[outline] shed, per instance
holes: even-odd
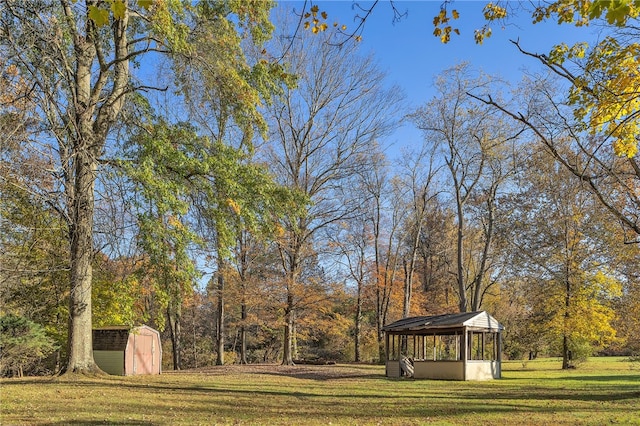
[[[118,375],[161,374],[162,349],[159,331],[147,326],[143,325],[138,327],[116,326],[93,329],[93,347],[94,359],[99,368],[109,374]]]
[[[504,328],[498,321],[485,311],[405,318],[384,326],[386,349],[386,377],[411,376],[415,378],[457,380],[487,380],[501,377],[501,353],[502,349],[501,334]]]

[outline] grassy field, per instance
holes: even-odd
[[[201,425],[227,424],[362,425],[368,424],[397,425],[433,424],[438,425],[489,425],[493,424],[548,425],[602,425],[607,424],[640,425],[640,365],[617,358],[593,358],[575,370],[561,371],[559,359],[548,359],[531,362],[506,362],[503,366],[503,379],[484,382],[460,382],[384,378],[384,367],[363,365],[309,366],[228,366],[156,376],[83,378],[72,380],[68,378],[32,378],[0,380],[0,425],[59,424],[64,425],[103,424],[160,425],[188,424]]]

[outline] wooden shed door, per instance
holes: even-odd
[[[135,350],[133,364],[133,374],[155,374],[155,364],[154,359],[155,353],[153,345],[153,336],[149,335],[137,334],[139,335],[135,335]]]

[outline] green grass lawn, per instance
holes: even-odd
[[[560,359],[537,360],[524,364],[516,361],[503,363],[503,379],[483,382],[459,382],[384,378],[384,367],[364,365],[311,366],[229,366],[155,376],[86,378],[38,378],[0,380],[0,425],[27,424],[149,424],[162,425],[185,424],[282,424],[309,425],[348,424],[414,425],[419,424],[459,425],[518,424],[523,425],[640,424],[640,365],[617,358],[593,358],[576,370],[560,371]]]

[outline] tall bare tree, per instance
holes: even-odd
[[[403,261],[404,281],[403,318],[409,317],[411,313],[411,303],[414,281],[414,277],[418,259],[420,241],[423,234],[425,224],[437,198],[439,190],[436,180],[438,168],[435,164],[436,157],[435,152],[435,144],[430,147],[424,146],[416,152],[405,152],[401,159],[401,185],[405,192],[398,202],[406,207],[407,211],[404,227],[404,246]]]
[[[456,278],[460,312],[479,310],[484,294],[493,283],[489,281],[488,266],[490,261],[495,220],[498,189],[514,170],[510,162],[508,145],[520,132],[506,128],[503,122],[488,108],[481,108],[479,103],[467,94],[472,91],[485,92],[491,84],[486,77],[474,77],[470,68],[466,63],[446,71],[436,82],[437,95],[413,115],[416,124],[425,134],[425,143],[437,145],[437,152],[449,173],[451,184],[451,198],[456,214]],[[469,224],[477,227],[474,232]],[[474,223],[469,222],[475,217]]]
[[[357,201],[359,208],[356,214],[346,220],[341,221],[339,228],[327,230],[326,235],[331,244],[336,247],[336,262],[341,265],[345,276],[345,281],[355,286],[354,343],[354,361],[359,362],[362,356],[361,345],[364,317],[365,299],[367,295],[374,294],[373,287],[377,288],[378,280],[375,268],[375,243],[376,235],[373,228],[377,222],[374,219],[375,207],[379,200],[376,196],[375,176],[381,177],[380,183],[386,181],[387,164],[385,155],[380,150],[377,144],[372,144],[370,152],[370,167],[359,172],[353,184],[354,188],[353,196]]]
[[[393,123],[393,112],[400,103],[399,91],[384,89],[384,76],[371,57],[363,57],[357,51],[357,46],[351,42],[338,47],[331,43],[331,31],[316,35],[305,33],[293,40],[283,39],[285,60],[291,64],[291,71],[298,76],[298,88],[286,89],[284,95],[269,110],[272,123],[270,150],[268,154],[272,165],[281,183],[307,196],[310,202],[305,214],[289,215],[284,222],[284,233],[279,244],[286,290],[284,340],[284,364],[293,363],[293,337],[296,306],[302,294],[299,290],[303,262],[313,254],[314,238],[318,230],[354,214],[356,205],[343,195],[350,188],[342,186],[360,169],[365,167],[368,149],[375,140],[387,132]]]
[[[383,327],[388,322],[392,306],[392,299],[397,291],[399,277],[401,273],[400,269],[401,257],[400,253],[401,245],[401,227],[406,214],[405,204],[401,202],[404,192],[400,187],[398,179],[392,177],[386,157],[379,155],[375,155],[372,162],[368,168],[362,170],[359,176],[361,192],[365,195],[367,202],[362,204],[360,208],[365,218],[366,222],[370,224],[373,247],[372,271],[373,275],[376,337],[378,346],[378,360],[384,360],[386,355]]]

